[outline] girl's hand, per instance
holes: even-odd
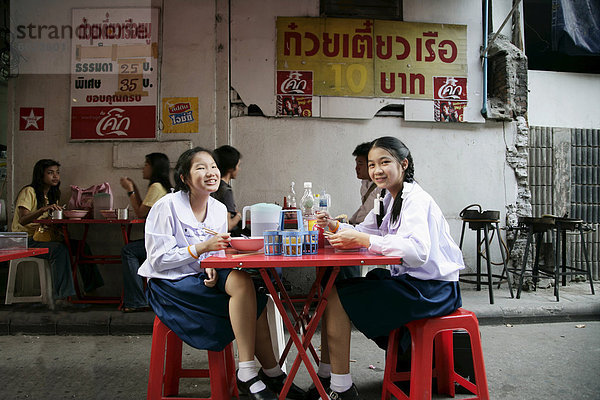
[[[316,215],[317,219],[317,225],[324,229],[329,228],[330,230],[335,229],[338,223],[337,221],[331,218],[328,212],[324,211],[317,211],[315,215]]]
[[[217,284],[218,276],[215,269],[213,268],[205,268],[205,272],[209,278],[204,280],[204,282],[205,286],[209,287],[213,287]]]
[[[346,249],[350,249],[370,246],[370,239],[368,234],[351,229],[342,229],[338,233],[328,236],[328,240],[331,245],[335,248]]]
[[[54,211],[55,210],[62,210],[63,208],[57,204],[52,204],[50,205],[49,205],[42,207],[42,214],[47,211],[50,212]]]
[[[200,253],[223,250],[230,244],[231,238],[229,233],[220,233],[214,236],[200,244],[205,248],[201,249],[195,249]]]
[[[130,192],[130,191],[134,191],[134,184],[132,180],[130,178],[126,177],[121,177],[120,179],[120,183],[123,188],[127,191]]]

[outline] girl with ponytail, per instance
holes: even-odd
[[[388,269],[378,268],[369,272],[366,277],[354,278],[337,282],[331,293],[324,316],[321,360],[318,373],[331,398],[348,399],[360,399],[349,372],[350,333],[352,325],[385,349],[389,332],[414,320],[450,314],[462,305],[458,282],[459,270],[464,268],[462,253],[450,235],[449,227],[438,205],[414,180],[414,165],[412,156],[406,145],[395,137],[387,136],[373,140],[368,156],[369,175],[373,182],[386,191],[380,207],[376,206],[367,216],[363,222],[355,227],[332,220],[327,213],[318,213],[318,225],[335,233],[327,238],[333,247],[342,249],[357,248],[368,248],[371,252],[386,255],[402,256],[402,265],[391,265]],[[315,398],[313,394],[314,390],[309,390],[308,399]]]

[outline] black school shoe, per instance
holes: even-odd
[[[305,395],[304,400],[319,400],[320,396],[317,389],[313,383],[308,390]],[[331,377],[324,378],[317,375],[320,381],[326,392],[329,389]]]
[[[268,387],[259,392],[255,393],[251,393],[250,388],[254,383],[261,381],[261,379],[257,376],[245,382],[241,381],[236,375],[237,385],[238,389],[241,395],[246,395],[252,400],[277,400],[278,396],[269,389]]]
[[[261,368],[258,373],[258,377],[262,380],[269,389],[275,393],[279,394],[283,388],[287,375],[284,373],[276,377],[268,377]],[[306,392],[300,388],[293,383],[292,383],[286,397],[287,399],[296,400],[304,400]]]
[[[334,400],[361,400],[360,399],[357,388],[356,388],[355,384],[351,384],[353,385],[347,390],[343,392],[336,392],[330,389],[326,390],[329,397],[329,399]]]

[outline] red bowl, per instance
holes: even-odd
[[[240,237],[232,237],[231,240],[231,246],[235,249],[239,251],[257,251],[263,248],[264,244],[264,237],[252,237],[248,238]]]

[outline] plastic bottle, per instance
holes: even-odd
[[[303,216],[304,228],[305,231],[311,230],[314,225],[316,221],[316,216],[314,215],[315,203],[315,199],[312,193],[312,182],[304,182],[304,193],[301,200],[301,208]]]
[[[318,205],[318,210],[320,211],[329,212],[329,208],[331,205],[331,199],[330,195],[326,193],[325,189],[323,189],[323,191],[321,195],[319,195],[318,200],[319,198]]]
[[[286,198],[286,208],[291,209],[293,209],[297,208],[296,194],[294,188],[295,184],[296,183],[292,181],[291,183],[289,192]]]

